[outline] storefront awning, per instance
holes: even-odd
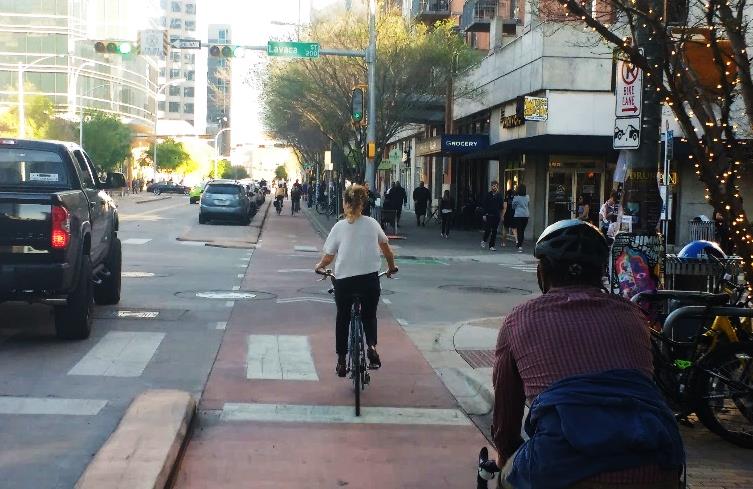
[[[547,153],[584,155],[603,154],[616,151],[612,148],[612,136],[584,135],[541,135],[530,137],[498,142],[483,150],[464,155],[461,159],[465,160],[474,159],[496,159],[504,155],[514,153]]]
[[[378,171],[392,171],[394,166],[392,161],[388,160],[382,160],[377,168]]]

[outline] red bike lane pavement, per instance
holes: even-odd
[[[235,302],[222,344],[199,405],[203,421],[193,434],[176,477],[176,489],[259,488],[466,488],[475,487],[476,454],[487,441],[458,407],[457,403],[396,321],[382,305],[379,312],[378,344],[384,367],[371,373],[371,383],[362,394],[362,417],[354,417],[353,381],[335,376],[334,331],[335,308],[325,282],[318,282],[312,270],[320,254],[295,250],[296,246],[321,248],[322,241],[303,215],[291,216],[268,216],[260,247],[255,250],[241,289],[258,294],[255,299]],[[382,289],[390,289],[386,278],[382,280]]]

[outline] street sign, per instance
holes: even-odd
[[[619,118],[615,120],[614,134],[613,139],[613,149],[637,149],[640,145],[640,139],[641,121],[640,117],[633,117],[629,118]]]
[[[633,64],[626,61],[619,61],[617,64],[616,87],[616,98],[615,115],[618,117],[633,117],[641,115],[643,86],[642,88],[643,75],[642,70]]]
[[[665,156],[668,161],[673,160],[673,145],[674,147],[673,141],[674,137],[673,130],[667,130],[666,134],[665,147]]]
[[[201,49],[201,41],[197,39],[178,39],[171,42],[171,47],[177,49]]]
[[[165,54],[163,39],[164,39],[164,35],[163,31],[154,29],[155,30],[145,30],[139,31],[139,38],[140,54],[147,56],[164,56]]]
[[[548,99],[545,97],[538,97],[524,96],[524,120],[529,121],[546,121],[548,117]]]
[[[267,45],[267,53],[269,56],[280,57],[307,58],[319,58],[320,43],[308,42],[287,42],[269,41]]]

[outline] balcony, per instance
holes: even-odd
[[[451,17],[450,0],[413,0],[413,7],[414,17],[417,21],[431,24],[438,21]]]
[[[492,19],[497,15],[498,0],[466,0],[464,5],[463,12],[461,19],[461,28],[467,32],[489,32]]]

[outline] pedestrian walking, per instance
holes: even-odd
[[[617,202],[619,198],[619,194],[616,190],[612,190],[609,197],[602,206],[599,213],[600,224],[600,228],[605,237],[607,236],[610,224],[615,223],[617,219],[618,209]]]
[[[362,211],[362,215],[372,217],[372,210],[375,206],[376,202],[377,194],[371,191],[369,182],[363,185],[367,192],[367,202],[364,206]]]
[[[506,246],[507,237],[513,235],[514,235],[514,214],[512,204],[513,199],[515,195],[515,192],[512,186],[505,192],[503,215],[503,224],[501,242],[501,246]]]
[[[425,187],[425,182],[420,180],[419,186],[414,189],[412,197],[414,202],[414,206],[417,222],[417,226],[425,226],[427,208],[431,199],[431,193],[428,188]]]
[[[515,197],[513,199],[514,222],[516,231],[517,243],[517,249],[519,253],[523,252],[522,248],[525,230],[527,226],[529,218],[529,197],[527,193],[525,184],[520,184],[517,188]]]
[[[308,199],[308,195],[309,185],[307,181],[304,181],[303,185],[302,186],[302,197],[304,202],[306,202]]]
[[[450,225],[454,208],[454,203],[450,195],[449,190],[445,190],[442,198],[440,202],[441,231],[441,236],[447,239],[449,236]]]
[[[499,192],[499,185],[497,181],[492,181],[490,191],[486,196],[483,202],[482,209],[482,220],[484,224],[484,234],[481,243],[481,248],[486,248],[488,239],[488,246],[490,251],[496,251],[496,238],[497,232],[501,219],[504,206],[504,198]]]
[[[403,204],[407,204],[407,194],[398,181],[392,183],[392,187],[388,190],[386,195],[390,203],[390,207],[394,212],[394,221],[396,230],[399,226]]]

